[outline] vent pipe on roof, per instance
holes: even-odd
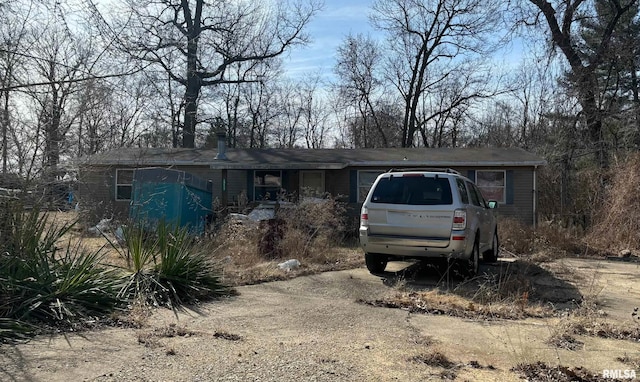
[[[217,160],[228,160],[226,156],[226,133],[223,131],[219,131],[216,133],[217,143],[217,154],[214,159]]]

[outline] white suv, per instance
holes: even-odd
[[[424,260],[435,259],[452,259],[464,264],[463,270],[470,276],[477,274],[480,255],[481,252],[485,261],[492,262],[497,260],[499,248],[495,209],[499,204],[495,201],[486,202],[477,186],[469,179],[450,169],[443,170],[433,169],[426,171],[417,170],[392,170],[377,177],[362,206],[359,233],[361,246],[364,250],[367,268],[372,273],[383,272],[388,262],[393,260],[414,259]]]

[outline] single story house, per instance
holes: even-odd
[[[160,167],[183,171],[212,182],[214,205],[233,206],[243,199],[251,202],[276,198],[283,193],[306,196],[331,195],[347,203],[357,217],[359,208],[377,175],[392,168],[453,168],[477,183],[487,198],[500,202],[499,215],[516,218],[528,224],[536,225],[536,170],[547,163],[538,156],[518,148],[386,148],[364,149],[243,149],[227,148],[222,144],[216,149],[193,149],[123,148],[83,158],[79,164],[79,186],[77,194],[80,203],[103,207],[103,213],[126,215],[131,201],[133,176],[135,168]]]

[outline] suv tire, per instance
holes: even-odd
[[[478,274],[479,268],[479,259],[480,255],[479,248],[479,239],[476,235],[476,239],[475,239],[471,256],[467,261],[466,266],[464,270],[465,274],[469,278],[473,278]]]
[[[365,253],[365,260],[366,266],[370,273],[380,273],[384,271],[387,265],[388,261],[386,256],[381,255],[377,254],[373,254]]]
[[[490,249],[483,253],[483,260],[486,262],[496,262],[498,257],[499,251],[499,244],[497,232],[494,232],[492,240],[492,245]]]

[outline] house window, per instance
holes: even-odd
[[[301,196],[315,197],[319,197],[323,196],[325,190],[324,175],[324,171],[300,171],[300,192]]]
[[[131,200],[132,196],[132,186],[134,173],[134,169],[116,169],[115,186],[115,199],[118,201]]]
[[[278,170],[256,170],[254,173],[254,200],[276,200],[282,189],[282,172]]]
[[[358,196],[357,201],[362,202],[365,200],[370,189],[378,176],[384,172],[382,171],[358,171]]]
[[[476,170],[476,184],[481,191],[485,200],[494,200],[504,204],[506,198],[506,171],[502,170]]]

